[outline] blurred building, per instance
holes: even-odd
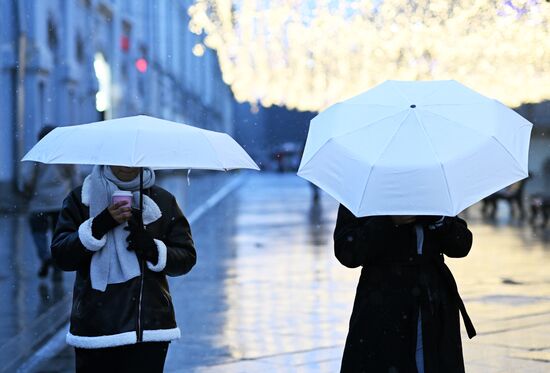
[[[264,170],[273,170],[296,171],[305,143],[310,121],[316,114],[312,112],[302,112],[295,110],[289,110],[285,108],[276,106],[266,108],[245,103],[236,105],[234,111],[238,120],[235,134],[238,141]]]
[[[139,114],[146,114],[220,131],[233,133],[233,98],[229,88],[223,82],[215,53],[197,46],[201,39],[189,31],[187,9],[193,0],[0,0],[0,12],[3,16],[0,25],[0,139],[0,190],[13,185],[19,168],[19,159],[35,143],[38,132],[44,124],[68,125]]]
[[[516,109],[518,113],[533,123],[533,127],[530,146],[530,156],[529,160],[530,164],[530,168],[534,173],[543,172],[543,168],[548,168],[548,172],[550,172],[550,101],[545,101],[535,104],[525,104]]]
[[[550,100],[535,104],[525,104],[517,108],[518,113],[533,123],[533,127],[529,152],[529,167],[531,178],[527,185],[529,192],[535,193],[550,194]]]
[[[263,170],[269,158],[269,149],[270,145],[268,136],[268,132],[265,124],[266,120],[266,112],[263,108],[247,103],[235,103],[234,108],[235,118],[239,119],[235,127],[235,138]]]

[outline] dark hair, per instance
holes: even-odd
[[[40,130],[40,131],[38,135],[38,140],[40,140],[46,136],[49,133],[56,128],[55,126],[47,125]]]

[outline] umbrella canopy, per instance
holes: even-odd
[[[87,124],[63,127],[58,127],[42,139],[24,156],[23,161],[35,161],[45,163],[103,165],[112,165],[132,167],[150,167],[156,169],[195,169],[226,170],[244,168],[260,170],[258,166],[240,146],[229,135],[152,117],[140,115]]]
[[[501,103],[483,96],[455,81],[387,81],[362,94],[328,108],[312,120],[298,175],[320,187],[358,216],[379,215],[440,215],[453,216],[485,197],[528,176],[528,149],[532,124]]]

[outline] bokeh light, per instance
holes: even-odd
[[[193,54],[198,57],[202,57],[204,55],[205,51],[205,49],[203,45],[201,44],[197,44],[193,47],[192,52]]]
[[[511,106],[550,99],[550,3],[540,0],[418,0],[414,1],[382,0],[313,1],[303,0],[197,0],[189,10],[191,31],[203,36],[204,45],[217,51],[225,82],[229,83],[238,101],[258,103],[264,106],[281,105],[296,109],[317,111],[366,90],[387,79],[412,80],[455,79],[487,96],[495,98]]]
[[[147,60],[143,58],[140,58],[136,60],[135,65],[138,71],[142,73],[144,73],[147,71],[148,65]]]

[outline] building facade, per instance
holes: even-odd
[[[15,184],[21,169],[18,160],[35,144],[38,132],[45,125],[64,126],[139,114],[145,114],[229,133],[233,133],[233,98],[229,88],[223,83],[216,55],[207,49],[202,56],[193,55],[193,48],[202,40],[189,31],[187,10],[193,0],[0,0],[0,88],[0,185],[2,189],[9,188]]]

